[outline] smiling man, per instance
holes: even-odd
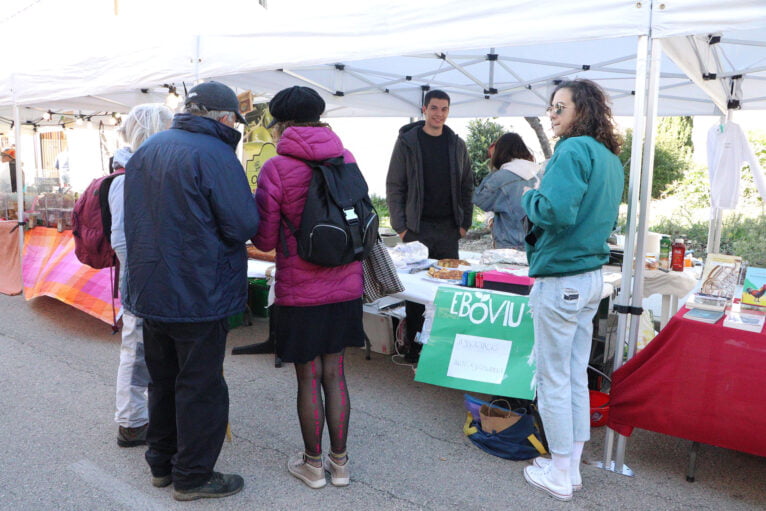
[[[472,210],[473,174],[465,143],[445,123],[449,115],[450,97],[442,90],[432,90],[425,95],[422,111],[425,119],[402,127],[392,153],[386,183],[387,203],[389,208],[391,226],[405,242],[419,241],[428,247],[430,259],[458,258],[458,240],[465,235],[472,222]],[[407,359],[416,360],[419,347],[414,345],[415,334],[421,330],[423,321],[423,305],[407,302]]]

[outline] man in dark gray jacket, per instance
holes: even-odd
[[[245,310],[247,294],[247,257],[244,243],[258,231],[259,215],[242,166],[234,153],[242,134],[233,127],[237,121],[244,122],[235,92],[219,82],[206,82],[191,88],[186,100],[186,112],[175,116],[171,128],[148,138],[127,162],[125,178],[125,230],[127,246],[126,285],[122,303],[135,315],[144,318],[145,357],[151,380],[148,391],[149,420],[146,459],[152,471],[152,485],[162,487],[174,483],[173,497],[177,500],[230,496],[243,488],[242,476],[213,472],[225,436],[229,407],[228,389],[222,373],[229,316]]]
[[[465,143],[445,123],[449,113],[450,97],[442,90],[432,90],[425,95],[422,111],[425,119],[402,127],[391,157],[386,183],[386,193],[392,227],[405,242],[419,241],[428,247],[430,259],[458,258],[458,240],[465,235],[471,225],[473,208],[472,197],[474,178]],[[418,303],[406,302],[407,323],[408,359],[415,360],[420,349],[413,342],[416,333],[422,329],[424,307]]]

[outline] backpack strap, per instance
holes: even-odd
[[[108,237],[110,236],[111,230],[112,216],[108,200],[109,190],[114,179],[119,176],[125,174],[125,169],[121,169],[114,172],[102,181],[99,188],[99,203],[101,211],[102,223],[104,235]]]
[[[115,264],[110,267],[110,282],[112,286],[112,300],[111,298],[113,316],[112,333],[115,334],[119,331],[119,327],[117,325],[116,310],[115,301],[118,296],[119,286],[119,278],[120,266],[119,259],[115,254],[114,259]]]
[[[112,217],[108,199],[109,191],[112,183],[115,178],[125,173],[125,169],[121,169],[114,172],[102,181],[99,188],[99,204],[101,212],[102,225],[104,236],[108,238],[111,234]],[[112,288],[112,302],[113,320],[112,329],[114,334],[119,331],[117,324],[115,301],[119,294],[119,285],[120,263],[115,253],[113,257],[114,264],[110,268],[110,281]]]

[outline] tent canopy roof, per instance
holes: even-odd
[[[7,118],[12,104],[24,105],[24,120],[39,121],[45,111],[84,113],[126,111],[135,104],[163,100],[170,84],[180,90],[199,79],[217,79],[239,89],[250,90],[265,100],[282,88],[298,83],[313,86],[327,99],[329,116],[417,116],[425,87],[445,89],[454,100],[450,115],[463,117],[541,115],[555,81],[580,77],[595,79],[611,94],[615,115],[632,115],[636,62],[636,35],[668,38],[668,56],[663,57],[659,110],[660,115],[717,114],[731,96],[730,76],[741,74],[741,108],[766,108],[766,30],[766,5],[760,0],[734,0],[723,6],[716,0],[669,0],[663,3],[590,0],[580,2],[517,0],[488,0],[475,5],[456,0],[424,0],[416,4],[375,0],[366,3],[271,0],[268,12],[250,0],[220,0],[213,14],[204,0],[187,0],[182,13],[152,3],[148,11],[149,0],[121,0],[117,3],[94,0],[76,0],[78,6],[49,0],[14,0],[18,10],[0,21],[0,41],[10,47],[32,28],[44,37],[27,46],[0,71],[0,115]],[[91,30],[53,39],[54,29],[74,22],[84,11],[93,19]],[[708,34],[725,32],[719,42],[708,44]],[[716,79],[702,79],[702,74],[716,71]],[[128,36],[137,26],[141,37]],[[168,24],[172,12],[178,20]]]

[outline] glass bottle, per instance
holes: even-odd
[[[678,237],[672,245],[671,266],[672,271],[683,271],[684,267],[685,247],[684,240]]]
[[[658,266],[660,270],[668,271],[670,268],[670,261],[672,245],[671,239],[667,236],[663,236],[660,242],[659,262]]]

